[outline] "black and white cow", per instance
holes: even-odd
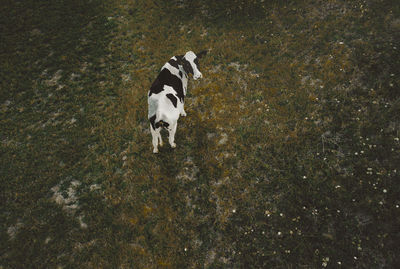
[[[184,55],[172,57],[161,69],[159,74],[153,83],[148,93],[148,118],[150,122],[150,128],[152,136],[153,149],[153,153],[158,153],[158,145],[162,146],[163,144],[160,132],[162,128],[166,128],[169,133],[169,142],[172,148],[176,147],[174,140],[175,134],[177,127],[177,121],[180,116],[186,116],[186,113],[184,109],[184,101],[187,91],[187,86],[189,74],[192,74],[195,80],[202,78],[202,74],[199,70],[199,66],[198,59],[205,55],[207,51],[200,52],[196,55],[194,52],[190,51]]]

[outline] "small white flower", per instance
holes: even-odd
[[[383,189],[383,193],[387,193],[387,190],[385,189]]]
[[[280,231],[276,234],[279,236],[282,234]]]
[[[341,265],[341,262],[339,261],[336,263],[339,265]]]
[[[308,178],[304,175],[303,178],[304,179]]]
[[[340,185],[336,185],[335,187],[336,189],[342,187]]]

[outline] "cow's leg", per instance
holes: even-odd
[[[152,136],[153,152],[154,153],[158,153],[158,139],[160,131],[158,129],[158,132],[155,130],[153,128],[150,123],[150,128]],[[161,128],[157,128],[159,129]]]
[[[172,128],[168,129],[169,133],[169,142],[172,148],[175,148],[176,146],[175,142],[174,144],[174,139],[177,127],[177,121],[175,121],[175,123],[170,127]]]
[[[184,103],[182,103],[182,107],[181,110],[180,115],[184,117],[187,115],[184,109]]]
[[[159,146],[161,146],[162,148],[163,144],[161,133],[161,128],[159,128],[158,133]]]
[[[180,99],[181,103],[180,110],[180,116],[186,117],[185,116],[187,115],[184,109],[184,97],[181,101]]]
[[[182,110],[180,114],[181,116],[186,117],[187,115],[183,107],[182,106]]]

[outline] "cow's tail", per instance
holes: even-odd
[[[157,128],[162,127],[164,128],[168,128],[169,125],[170,124],[161,119],[164,118],[160,111],[157,111],[156,115],[156,119],[155,126]]]
[[[161,120],[155,123],[155,125],[156,128],[162,127],[164,128],[168,128],[169,124],[166,122],[162,120]]]

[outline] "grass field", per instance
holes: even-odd
[[[319,1],[235,0],[231,1],[191,0],[164,1],[152,0],[40,0],[5,0],[0,7],[0,268],[395,268],[400,262],[400,176],[400,92],[399,88],[400,6],[389,0]],[[188,116],[179,120],[175,150],[166,145],[153,155],[147,113],[147,92],[161,67],[171,56],[206,49],[210,51],[200,64],[204,79],[190,82],[185,107]]]

